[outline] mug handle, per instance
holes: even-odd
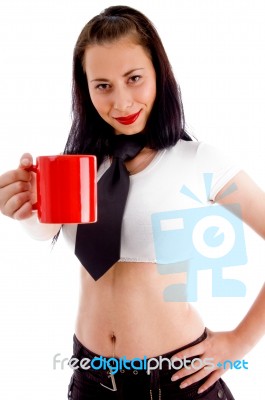
[[[29,167],[24,169],[27,171],[37,173],[37,167],[36,165],[32,165]],[[32,205],[32,210],[36,210],[34,211],[38,210],[38,202],[37,202],[33,204]]]

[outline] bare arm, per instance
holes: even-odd
[[[242,212],[242,220],[246,223],[265,240],[265,195],[264,191],[260,189],[246,173],[242,171],[225,187],[219,193],[216,198],[216,202],[224,206],[235,203],[240,205]],[[265,286],[264,284],[254,303],[245,317],[240,323],[236,329],[236,332],[239,338],[241,338],[242,344],[248,352],[256,344],[265,333]],[[222,198],[223,193],[231,183],[235,183],[237,190],[229,195]],[[265,259],[264,261],[264,269],[265,267]]]
[[[32,204],[36,202],[36,189],[35,174],[24,169],[32,165],[32,156],[27,153],[22,155],[19,166],[16,170],[9,171],[0,176],[0,211],[7,216],[14,219],[19,220],[26,232],[33,238],[37,240],[50,240],[59,230],[62,225],[56,224],[43,224],[39,223],[36,213],[32,211]]]
[[[37,213],[33,212],[31,216],[28,218],[20,220],[20,223],[23,228],[30,237],[36,240],[48,240],[52,238],[57,234],[61,227],[61,225],[59,224],[44,224],[40,223],[37,217]]]
[[[265,193],[244,171],[240,171],[217,195],[215,201],[220,204],[224,206],[229,206],[229,204],[239,204],[242,211],[242,220],[252,228],[256,232],[263,238],[265,239]],[[237,189],[234,192],[222,197],[223,194],[233,183]]]
[[[208,358],[214,360],[214,364],[212,369],[200,368],[199,370],[193,368],[187,369],[183,368],[172,376],[172,380],[174,380],[186,377],[179,387],[183,388],[208,376],[206,380],[199,389],[200,394],[216,382],[225,371],[224,367],[218,367],[217,363],[222,363],[226,360],[240,360],[248,353],[265,334],[265,284],[261,290],[255,301],[243,319],[234,330],[223,332],[213,332],[207,329],[207,338],[202,342],[185,350],[175,354],[173,358],[195,357],[199,354],[202,361]],[[265,238],[265,194],[249,177],[245,172],[239,172],[218,194],[215,201],[225,207],[231,204],[239,204],[242,212],[242,220],[246,223],[263,238]],[[235,184],[237,189],[234,192],[222,197],[223,193],[227,191],[231,184]]]

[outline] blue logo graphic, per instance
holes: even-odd
[[[248,362],[243,359],[244,360],[237,360],[233,361],[229,360],[225,360],[224,363],[219,362],[216,364],[219,368],[223,367],[223,369],[248,369]]]
[[[247,259],[244,236],[243,225],[241,218],[241,210],[239,204],[234,204],[223,206],[214,204],[190,209],[176,210],[152,214],[152,225],[155,249],[158,266],[158,271],[163,274],[187,272],[187,284],[174,284],[167,287],[164,292],[164,301],[197,301],[197,272],[201,270],[212,269],[212,296],[217,297],[244,297],[246,291],[245,286],[241,281],[232,279],[222,279],[222,268],[246,264]],[[184,185],[181,192],[197,201],[201,201]],[[206,191],[209,192],[212,174],[204,174]],[[228,193],[237,188],[228,188]]]

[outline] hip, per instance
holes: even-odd
[[[172,356],[177,352],[203,341],[207,335],[206,328],[196,340],[181,347],[156,357],[133,360],[127,360],[126,364],[121,359],[113,357],[105,358],[100,355],[95,353],[83,346],[76,336],[74,336],[74,344],[73,355],[69,363],[75,369],[70,382],[68,390],[68,399],[71,400],[114,399],[123,399],[130,400],[134,399],[143,400],[161,400],[165,399],[170,400],[204,399],[210,400],[221,398],[224,400],[232,400],[234,399],[230,391],[221,378],[202,394],[198,395],[197,392],[204,380],[195,383],[184,389],[179,388],[181,381],[172,382],[171,377],[175,370],[181,367],[174,362],[174,366],[169,362]]]

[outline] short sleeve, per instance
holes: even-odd
[[[235,163],[221,151],[214,147],[205,143],[201,142],[198,147],[196,157],[197,166],[198,170],[202,173],[212,174],[211,188],[209,194],[209,200],[214,201],[216,196],[221,189],[241,170],[240,166]]]

